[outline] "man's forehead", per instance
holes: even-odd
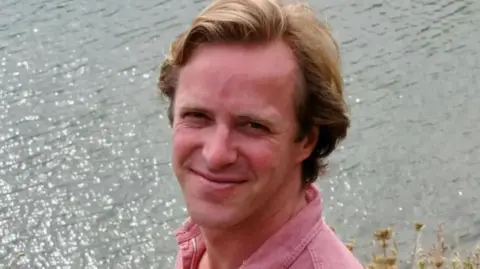
[[[257,116],[279,120],[280,111],[286,112],[292,110],[292,99],[295,89],[296,64],[295,59],[288,46],[280,42],[271,44],[255,45],[229,44],[210,44],[199,47],[192,56],[187,65],[180,71],[177,92],[177,108],[201,107],[213,109],[224,107],[233,115],[251,117]]]
[[[209,70],[216,71],[221,70],[227,73],[240,76],[247,76],[251,78],[274,78],[278,79],[294,75],[298,69],[295,56],[289,47],[284,41],[278,40],[267,43],[257,44],[237,44],[233,43],[225,44],[204,44],[196,48],[191,58],[183,69],[186,71],[205,71]]]

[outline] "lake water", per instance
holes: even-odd
[[[186,27],[195,14],[206,5],[206,1],[60,0],[1,0],[0,5],[0,264],[6,264],[19,254],[15,268],[171,268],[176,247],[172,232],[186,217],[183,201],[169,164],[171,131],[165,116],[165,104],[155,88],[160,63],[173,37]],[[323,193],[326,219],[344,240],[356,239],[358,256],[365,261],[371,252],[371,235],[376,228],[395,225],[402,257],[407,257],[413,242],[412,226],[415,221],[425,222],[424,242],[431,242],[438,224],[444,223],[450,248],[458,250],[466,249],[480,242],[480,177],[478,173],[480,162],[480,0],[378,0],[366,1],[344,0],[312,1],[313,7],[323,10],[341,42],[347,97],[352,116],[352,125],[348,138],[331,158],[329,175],[318,183]]]

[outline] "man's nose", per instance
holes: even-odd
[[[213,131],[209,137],[206,137],[205,142],[203,149],[202,154],[209,168],[213,170],[220,169],[224,167],[234,163],[237,159],[238,155],[237,151],[232,147],[230,130],[226,127],[218,126]]]

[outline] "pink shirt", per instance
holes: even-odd
[[[333,232],[325,223],[322,217],[322,200],[318,188],[313,184],[305,190],[308,203],[302,210],[283,227],[271,237],[253,254],[247,259],[239,269],[353,269],[364,269],[358,261]],[[176,233],[179,250],[174,269],[197,269],[199,261],[205,250],[202,238],[198,227],[189,218]]]

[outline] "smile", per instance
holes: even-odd
[[[204,173],[191,169],[191,172],[200,177],[201,180],[208,185],[214,188],[228,188],[237,186],[247,182],[247,180],[242,179],[233,177],[231,176],[224,176],[210,175],[206,173]]]

